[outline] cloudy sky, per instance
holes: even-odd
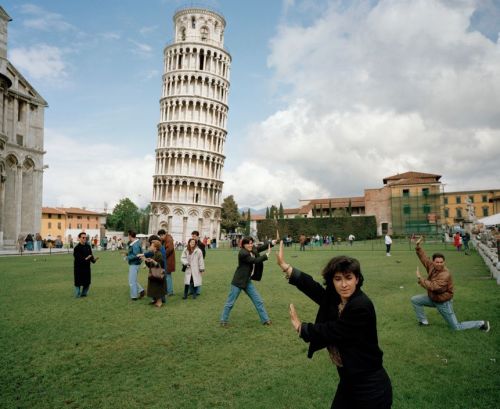
[[[447,191],[500,187],[500,2],[496,0],[376,0],[350,1],[305,0],[212,0],[203,3],[222,12],[228,22],[224,41],[232,56],[230,101],[223,197],[233,193],[240,207],[260,208],[281,202],[287,207],[297,207],[300,198],[362,196],[364,188],[382,187],[382,178],[410,170],[440,174]],[[1,4],[13,19],[9,26],[9,58],[47,101],[45,139],[47,170],[44,177],[44,205],[63,206],[112,207],[120,198],[129,197],[143,207],[151,199],[162,68],[162,50],[173,38],[172,14],[187,2],[172,0],[91,0],[83,1],[43,0],[27,2],[8,0]]]

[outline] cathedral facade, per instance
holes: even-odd
[[[15,246],[17,240],[24,237],[29,233],[35,233],[40,232],[42,201],[44,158],[44,109],[48,106],[46,102],[13,65],[7,60],[7,52],[8,24],[12,19],[0,5],[0,248],[7,248]]]
[[[149,231],[153,233],[162,228],[169,232],[177,242],[185,242],[194,230],[198,230],[201,237],[220,237],[222,174],[225,159],[224,149],[227,133],[228,97],[231,56],[224,48],[224,31],[226,23],[222,15],[210,10],[198,8],[185,8],[174,14],[174,41],[164,48],[164,73],[162,79],[162,95],[160,101],[160,121],[158,125],[158,134]]]

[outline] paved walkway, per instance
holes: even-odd
[[[27,256],[42,255],[65,254],[72,253],[73,249],[57,248],[48,249],[44,248],[39,251],[29,251],[25,250],[22,254],[16,249],[0,249],[0,256]]]

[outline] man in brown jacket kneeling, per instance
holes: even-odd
[[[463,330],[477,328],[486,332],[490,331],[490,325],[488,321],[472,321],[458,322],[453,309],[453,282],[451,274],[445,265],[445,256],[439,252],[432,255],[432,260],[427,257],[424,251],[421,247],[422,237],[416,241],[416,253],[422,263],[426,269],[428,274],[427,278],[423,278],[420,273],[418,267],[416,272],[418,284],[427,290],[427,294],[416,295],[411,298],[411,302],[416,314],[419,325],[428,326],[429,324],[423,308],[424,306],[436,308],[444,319],[450,328],[454,330]]]

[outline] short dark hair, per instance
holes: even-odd
[[[136,232],[132,230],[129,230],[128,232],[128,236],[129,235],[134,238],[136,237]]]
[[[195,235],[197,236],[201,235],[199,233],[199,231],[195,231],[197,230],[193,231],[192,231],[191,235]]]
[[[437,258],[442,258],[444,262],[445,260],[445,256],[441,253],[435,253],[432,255],[432,259],[433,261]]]
[[[248,236],[246,237],[244,237],[241,241],[241,247],[243,247],[245,245],[251,243],[249,242],[254,242],[254,239],[252,237]]]
[[[160,241],[161,243],[161,239],[156,235],[151,235],[150,237],[149,235],[148,241],[150,244],[154,241],[157,240],[155,241]]]
[[[160,229],[157,233],[158,236],[163,235],[167,234],[165,233],[167,232],[163,229]]]
[[[78,238],[81,238],[82,235],[86,235],[86,232],[81,232],[78,234]]]
[[[357,259],[345,256],[338,256],[331,259],[324,268],[322,272],[322,275],[325,281],[325,284],[328,289],[335,291],[333,283],[333,278],[335,274],[339,272],[343,274],[349,273],[353,273],[358,280],[356,287],[358,290],[363,285],[364,279],[363,275],[362,275],[359,261]]]

